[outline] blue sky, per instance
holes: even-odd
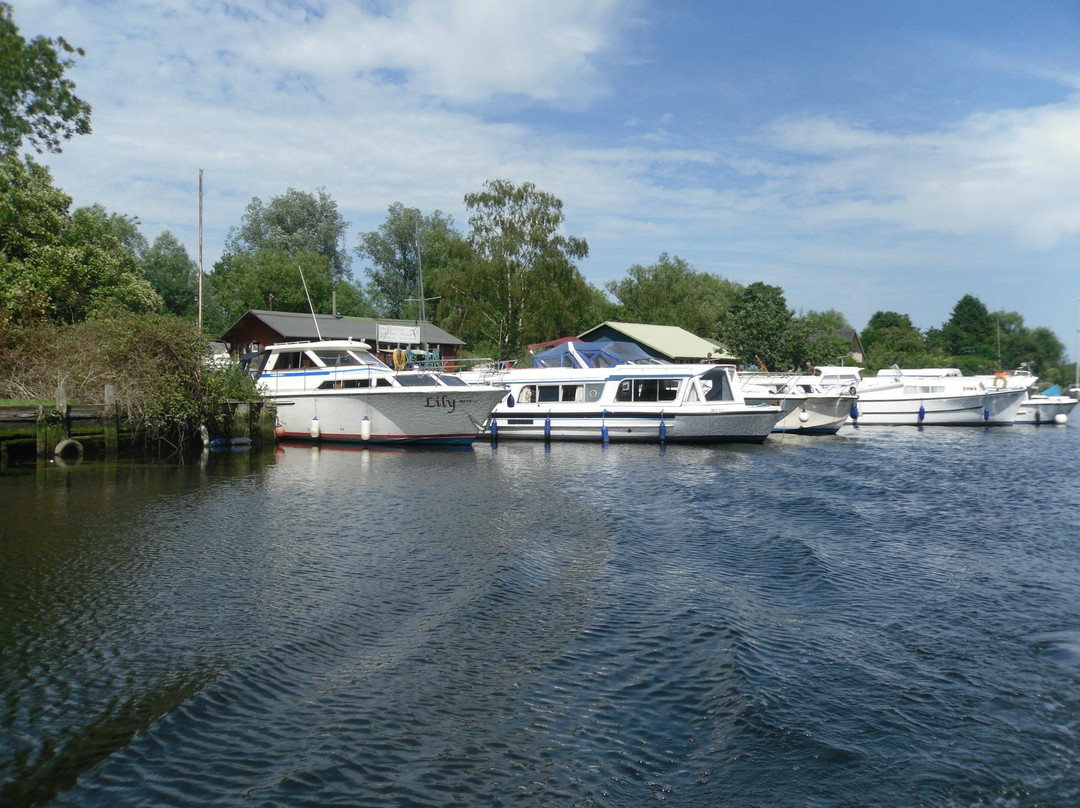
[[[350,224],[349,246],[382,223],[392,202],[450,214],[461,231],[468,229],[463,197],[494,177],[533,183],[563,200],[567,233],[587,239],[591,252],[579,268],[597,287],[667,253],[736,282],[777,284],[795,311],[838,309],[858,329],[879,309],[907,313],[920,329],[942,325],[961,296],[972,293],[992,310],[1019,311],[1028,327],[1049,326],[1075,356],[1080,292],[1080,6],[1070,0],[1015,2],[679,0],[232,0],[14,0],[14,19],[24,35],[63,36],[87,52],[71,73],[80,96],[93,104],[93,132],[44,160],[77,205],[100,203],[112,212],[137,216],[148,239],[170,229],[197,258],[197,174],[204,169],[204,266],[209,272],[250,199],[325,188]]]

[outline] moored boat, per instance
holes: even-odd
[[[1072,411],[1080,402],[1075,398],[1061,394],[1059,385],[1055,385],[1039,393],[1029,391],[1027,397],[1023,400],[1015,420],[1016,424],[1066,424]]]
[[[820,435],[836,434],[846,422],[853,406],[857,405],[858,397],[850,385],[838,385],[826,390],[815,376],[775,373],[741,373],[744,397],[747,403],[775,403],[784,408],[784,415],[774,428],[774,432]]]
[[[1026,395],[1026,390],[986,384],[972,377],[963,377],[957,369],[930,369],[908,370],[895,367],[881,370],[873,377],[862,377],[860,367],[820,366],[814,371],[824,384],[849,384],[856,388],[859,401],[848,422],[863,425],[965,426],[990,426],[1011,425]]]
[[[672,364],[653,361],[618,362],[608,353],[593,362],[604,366],[582,367],[570,356],[546,366],[526,368],[499,368],[462,373],[462,377],[506,387],[507,396],[494,408],[486,432],[493,438],[548,440],[588,440],[629,442],[764,442],[783,413],[781,407],[768,404],[751,405],[744,400],[734,366],[706,364]]]
[[[260,389],[277,407],[277,436],[282,439],[349,442],[367,444],[472,444],[494,406],[507,392],[484,384],[471,386],[454,375],[427,371],[394,371],[370,352],[368,343],[348,339],[273,344],[246,361],[249,372],[257,379]]]
[[[1068,422],[1069,415],[1077,403],[1076,399],[1062,394],[1057,384],[1041,392],[1037,390],[1038,377],[1034,376],[1026,364],[1012,371],[972,377],[989,386],[1024,390],[1026,394],[1017,413],[1014,423],[1035,425],[1048,424],[1064,424]]]

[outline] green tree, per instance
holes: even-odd
[[[81,208],[69,215],[70,197],[53,187],[49,171],[30,160],[10,155],[0,158],[0,319],[18,325],[42,319],[73,324],[117,306],[135,312],[152,312],[160,309],[161,301],[150,285],[142,280],[137,258],[129,244],[137,243],[135,219],[108,213],[100,206]]]
[[[292,312],[306,312],[310,310],[304,287],[305,281],[315,312],[329,312],[332,308],[333,287],[329,264],[325,256],[314,252],[308,252],[293,256],[281,250],[263,249],[253,252],[242,252],[225,255],[215,265],[215,271],[209,276],[216,302],[220,308],[225,322],[232,323],[250,309],[268,309]]]
[[[23,160],[14,155],[0,156],[0,315],[5,321],[18,324],[41,318],[49,319],[53,313],[52,298],[66,257],[61,247],[60,240],[68,221],[71,198],[53,185],[49,170],[29,159]]]
[[[965,295],[954,306],[950,319],[942,328],[940,334],[940,343],[933,346],[942,348],[948,353],[958,357],[967,356],[993,361],[996,356],[996,324],[984,304],[972,295]]]
[[[254,197],[246,208],[240,227],[231,229],[225,244],[227,254],[254,253],[270,250],[279,251],[295,257],[305,253],[318,253],[326,258],[333,284],[351,279],[351,263],[345,243],[347,225],[338,211],[336,202],[320,187],[315,195],[290,188],[283,195],[271,198],[268,204]]]
[[[198,265],[189,257],[185,248],[170,231],[163,231],[145,251],[141,259],[143,276],[161,297],[165,312],[186,318],[196,318],[198,313]]]
[[[64,74],[75,65],[75,56],[84,56],[84,50],[71,46],[62,36],[52,40],[39,36],[28,42],[19,33],[12,16],[12,5],[0,1],[0,155],[16,154],[25,140],[39,153],[48,152],[59,153],[61,141],[90,132],[91,106],[74,95],[75,84]]]
[[[909,332],[913,332],[918,338],[919,344],[923,343],[923,335],[916,329],[908,315],[890,311],[877,311],[870,319],[860,335],[860,340],[868,356],[876,343],[883,340],[892,340],[901,337],[909,346],[911,337]],[[922,345],[920,351],[925,350],[926,345]]]
[[[417,313],[419,288],[418,279],[422,269],[426,298],[430,297],[426,289],[433,289],[435,279],[449,264],[451,243],[462,238],[453,228],[453,219],[438,211],[425,218],[417,208],[407,208],[398,201],[389,206],[387,218],[378,230],[362,234],[356,251],[361,258],[370,260],[373,265],[365,270],[369,278],[369,295],[376,310],[382,317],[403,318]]]
[[[627,277],[618,281],[608,281],[606,288],[617,300],[619,305],[615,316],[623,321],[678,326],[702,337],[714,337],[718,332],[719,322],[724,318],[739,288],[738,284],[708,273],[696,272],[685,260],[662,253],[657,262],[649,266],[634,265],[627,270]]]
[[[1048,383],[1067,383],[1073,379],[1073,368],[1069,367],[1065,346],[1050,329],[1043,327],[1037,327],[1030,332],[1030,337],[1034,347],[1032,357],[1029,361],[1031,369],[1044,381]]]
[[[864,364],[870,372],[895,365],[903,367],[919,367],[940,366],[946,363],[945,355],[931,347],[920,332],[913,324],[908,315],[890,311],[878,311],[870,319],[861,336],[861,341],[866,352]]]
[[[843,363],[849,357],[851,350],[851,342],[837,332],[843,329],[851,329],[850,325],[842,313],[834,309],[821,312],[809,311],[795,318],[792,322],[792,328],[795,333],[794,344],[803,346],[803,356],[794,358],[815,365],[834,365]]]
[[[723,323],[720,339],[735,355],[741,364],[763,366],[773,370],[802,365],[805,348],[797,331],[793,327],[793,312],[788,309],[782,288],[755,281],[737,292]]]
[[[485,190],[465,196],[466,207],[471,211],[468,242],[452,250],[453,264],[436,279],[436,291],[443,297],[439,302],[440,323],[461,323],[462,337],[476,349],[490,350],[503,359],[523,356],[526,344],[542,341],[580,322],[582,310],[595,299],[573,261],[588,255],[586,240],[562,235],[560,229],[564,219],[561,200],[527,182],[518,187],[505,179],[485,182]]]
[[[62,243],[71,261],[63,278],[64,282],[54,293],[54,302],[61,322],[74,323],[116,307],[136,313],[160,312],[162,300],[142,276],[138,259],[131,245],[138,244],[142,237],[135,238],[132,233],[136,220],[117,214],[109,214],[99,205],[75,209],[62,238]]]

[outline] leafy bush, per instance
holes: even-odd
[[[251,379],[237,366],[217,367],[211,362],[208,344],[193,323],[173,317],[116,311],[97,319],[66,326],[44,324],[29,328],[8,328],[0,337],[0,397],[52,400],[58,388],[65,387],[69,402],[91,404],[103,402],[105,385],[114,387],[120,417],[147,430],[155,438],[192,436],[202,424],[220,424],[224,404],[230,400],[252,400],[260,398]]]

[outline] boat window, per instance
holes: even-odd
[[[559,385],[540,385],[538,388],[538,402],[555,402],[559,401]]]
[[[635,380],[634,391],[634,401],[653,402],[658,401],[658,394],[659,382],[655,379]]]
[[[561,392],[561,401],[583,401],[583,385],[563,385]]]
[[[322,382],[317,389],[365,389],[373,386],[369,379],[346,379],[342,380],[329,380]],[[383,386],[389,386],[384,380],[379,380],[383,382]]]
[[[315,353],[325,366],[338,366],[354,364],[356,359],[347,351],[325,350],[317,350]]]
[[[627,379],[620,382],[616,395],[616,401],[654,402],[661,401],[676,401],[679,381],[675,379]]]
[[[524,385],[519,389],[518,400],[521,403],[533,403],[536,399],[536,385]]]
[[[297,352],[281,352],[272,357],[273,363],[272,369],[276,371],[282,371],[296,369],[300,367],[301,354]]]
[[[585,399],[589,401],[595,401],[599,399],[603,391],[604,385],[601,383],[588,383],[584,385]]]
[[[453,374],[443,374],[438,377],[442,383],[448,386],[454,386],[465,387],[469,386],[468,383],[463,380],[459,377]]]

